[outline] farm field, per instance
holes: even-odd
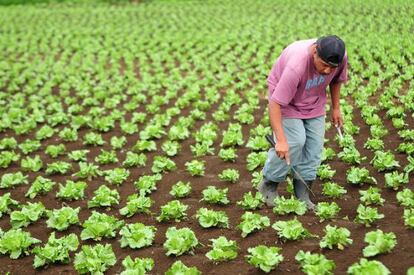
[[[262,274],[266,272],[285,274],[414,274],[414,42],[414,1],[390,1],[269,1],[141,1],[116,5],[94,1],[86,1],[0,7],[0,274],[79,274]],[[278,190],[283,197],[276,208],[266,207],[256,188],[262,177],[261,171],[270,148],[264,136],[271,132],[267,107],[267,75],[284,47],[297,40],[314,38],[335,33],[345,41],[349,60],[348,83],[341,89],[341,110],[345,121],[342,140],[330,122],[330,108],[327,104],[325,146],[322,162],[313,189],[317,212],[306,211],[301,203],[293,198],[290,178]]]

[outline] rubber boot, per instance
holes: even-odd
[[[297,179],[294,178],[293,181],[294,190],[296,198],[297,198],[301,201],[305,202],[308,209],[310,210],[314,210],[315,206],[315,204],[310,200],[309,193],[309,189],[311,189],[313,181],[305,181],[308,187],[308,189],[301,180]]]
[[[279,183],[277,182],[270,181],[264,178],[263,179],[259,184],[258,187],[258,191],[262,194],[265,200],[265,202],[267,206],[272,207],[274,206],[274,200],[277,196],[278,197],[277,187]]]

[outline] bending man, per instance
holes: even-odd
[[[325,123],[325,105],[327,100],[326,89],[329,85],[332,104],[332,115],[331,119],[334,125],[341,127],[343,123],[339,103],[341,84],[347,81],[347,59],[344,42],[337,36],[332,35],[315,39],[296,41],[284,49],[276,61],[267,79],[269,94],[269,112],[271,125],[276,143],[275,147],[270,149],[263,171],[264,180],[259,184],[259,191],[264,195],[267,205],[274,206],[274,199],[278,196],[277,187],[286,177],[289,170],[288,164],[293,166],[300,176],[304,179],[307,186],[294,175],[293,184],[296,197],[300,200],[306,202],[308,208],[313,210],[314,206],[309,197],[309,191],[316,176],[317,169],[320,164],[324,141]]]

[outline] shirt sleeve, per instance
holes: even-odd
[[[269,98],[269,100],[273,101],[281,105],[281,106],[285,106],[289,104],[295,95],[299,84],[300,79],[298,75],[295,71],[288,67],[286,67],[283,72],[279,80]]]
[[[346,82],[348,79],[347,75],[348,59],[346,55],[345,54],[343,61],[343,62],[340,67],[340,68],[336,74],[333,78],[331,82],[331,84]]]

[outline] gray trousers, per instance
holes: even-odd
[[[325,115],[319,117],[308,119],[304,119],[288,118],[282,119],[283,128],[289,145],[289,155],[291,164],[302,177],[306,180],[312,181],[316,179],[316,172],[321,162],[321,155],[324,143],[325,123]],[[263,176],[268,180],[275,182],[281,182],[285,180],[289,170],[289,168],[285,160],[280,159],[276,154],[274,147],[268,151],[268,156],[263,169]]]

